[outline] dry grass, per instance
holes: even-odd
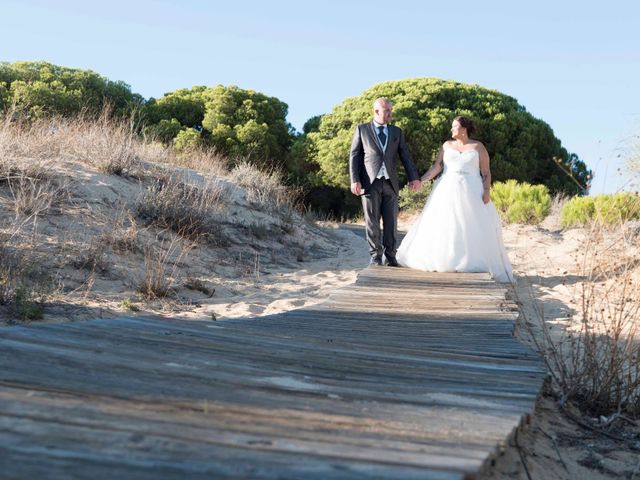
[[[32,124],[27,124],[8,115],[0,120],[0,187],[5,185],[15,217],[36,217],[48,211],[52,206],[61,204],[67,197],[69,188],[68,181],[59,180],[53,168],[54,159],[59,153],[59,146],[56,141],[55,134],[50,122],[42,120]]]
[[[282,177],[274,172],[261,172],[248,164],[239,165],[232,174],[227,171],[227,161],[211,149],[192,150],[179,154],[159,144],[147,142],[137,134],[135,122],[113,118],[106,109],[98,116],[83,115],[73,118],[53,117],[27,121],[8,111],[0,119],[0,306],[2,317],[7,313],[17,320],[36,319],[44,309],[58,315],[74,309],[91,312],[95,305],[116,305],[140,291],[148,309],[182,301],[189,293],[179,297],[172,295],[177,289],[198,287],[193,278],[216,284],[214,268],[235,279],[242,266],[228,260],[241,252],[250,260],[251,272],[258,272],[260,261],[257,251],[269,244],[276,259],[287,259],[288,238],[300,238],[309,228],[296,209],[295,192],[281,184]],[[196,247],[198,260],[185,265],[180,261]],[[245,192],[233,185],[234,177]]]
[[[269,171],[262,171],[258,169],[250,163],[245,161],[240,163],[234,167],[229,176],[233,182],[245,189],[248,201],[272,211],[283,212],[291,211],[297,208],[298,195],[296,191],[290,187],[285,186],[281,174],[275,170]]]
[[[545,318],[542,305],[538,303],[535,313],[537,321],[529,335],[545,359],[560,397],[561,405],[571,403],[590,416],[626,415],[640,417],[640,308],[640,229],[636,223],[620,224],[614,231],[594,222],[590,227],[589,240],[584,246],[581,256],[572,314],[568,319],[560,322]]]
[[[214,243],[220,238],[219,216],[223,206],[225,189],[222,183],[214,181],[207,181],[201,186],[190,184],[187,179],[175,176],[160,177],[138,197],[136,204],[136,212],[147,224],[162,228],[167,228],[188,239],[195,240],[204,240]]]
[[[570,198],[562,194],[558,194],[552,197],[550,206],[549,213],[542,221],[540,225],[544,228],[551,230],[557,231],[562,229],[562,210],[564,206],[569,199]]]
[[[188,252],[190,248],[186,246],[176,237],[171,237],[170,240],[162,240],[147,244],[144,249],[144,273],[142,277],[138,279],[137,286],[137,290],[144,296],[146,300],[152,300],[169,297],[174,293],[174,288],[177,283],[176,274],[179,270],[179,265]]]
[[[223,176],[228,174],[227,162],[226,158],[217,153],[215,149],[211,148],[203,148],[199,149],[192,149],[187,152],[174,155],[171,161],[172,165],[177,165],[208,174],[216,176]]]
[[[99,242],[103,245],[110,248],[114,251],[121,254],[129,252],[136,253],[140,251],[139,238],[140,228],[136,220],[134,212],[123,206],[118,211],[115,217],[111,222],[112,228],[100,236]]]
[[[136,132],[136,123],[133,118],[128,121],[113,118],[111,109],[106,107],[97,118],[89,115],[81,115],[68,121],[60,122],[59,126],[60,132],[59,137],[63,142],[65,150],[75,158],[94,167],[101,173],[123,176],[136,175],[139,168],[140,152],[142,143],[138,138]]]

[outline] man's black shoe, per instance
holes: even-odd
[[[393,267],[399,267],[399,265],[395,257],[388,257],[387,259],[386,257],[385,265]]]
[[[383,265],[381,257],[376,256],[372,256],[370,260],[369,265],[376,265],[381,266]]]

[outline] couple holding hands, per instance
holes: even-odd
[[[368,246],[372,265],[384,265],[395,266],[403,266],[427,271],[448,272],[489,272],[498,282],[513,282],[512,269],[503,244],[499,217],[490,199],[491,178],[488,152],[482,143],[469,137],[475,132],[471,119],[459,116],[452,120],[451,138],[442,145],[431,168],[420,177],[407,149],[402,130],[391,124],[393,104],[385,98],[377,98],[373,105],[373,121],[357,126],[352,140],[349,163],[352,193],[362,198]],[[418,191],[424,182],[431,180],[440,174],[422,211],[410,228],[401,245],[397,248],[397,226],[399,182],[397,168],[397,158],[400,158],[409,180],[408,188]],[[380,226],[381,217],[383,223],[382,236]]]

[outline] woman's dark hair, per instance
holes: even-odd
[[[453,121],[458,121],[461,127],[465,128],[469,137],[475,132],[475,128],[474,124],[472,120],[466,117],[462,116],[456,116]]]

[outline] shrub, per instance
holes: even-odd
[[[524,223],[535,224],[540,222],[549,214],[551,206],[551,197],[546,186],[542,185],[531,185],[527,183],[520,183],[515,180],[509,180],[505,182],[495,182],[492,187],[491,194],[491,199],[498,212],[503,220],[509,223]]]
[[[428,197],[432,190],[433,182],[425,185],[418,191],[414,192],[408,187],[402,188],[399,193],[399,208],[404,211],[411,212],[421,210],[424,206]]]
[[[42,319],[44,311],[41,305],[35,299],[35,293],[25,285],[20,285],[15,292],[14,304],[15,314],[18,319],[23,321],[36,320]]]
[[[144,129],[145,136],[152,140],[157,140],[167,145],[171,143],[178,133],[185,129],[185,128],[179,121],[172,117],[171,120],[165,119],[160,120],[158,123],[146,126]]]
[[[179,152],[186,152],[193,151],[199,149],[202,145],[202,136],[200,132],[192,128],[188,129],[185,129],[178,132],[173,140],[173,144],[175,149]]]
[[[140,308],[129,298],[125,298],[127,299],[122,300],[119,307],[125,310],[136,312],[140,311]]]
[[[98,112],[107,104],[112,105],[114,114],[125,115],[143,104],[143,98],[139,95],[131,92],[129,85],[120,81],[112,81],[92,71],[76,69],[55,65],[45,62],[35,62],[19,61],[14,63],[0,62],[0,110],[12,104],[20,111],[30,118],[42,118],[52,115],[74,115],[83,111]]]
[[[568,227],[583,226],[589,223],[593,219],[594,213],[594,201],[593,197],[574,197],[566,203],[562,209],[562,223],[563,227]]]
[[[592,222],[608,226],[614,226],[629,220],[635,220],[640,219],[640,196],[627,192],[622,192],[615,194],[604,194],[591,197],[575,197],[566,203],[562,210],[562,225],[567,228],[579,226],[584,226]]]

